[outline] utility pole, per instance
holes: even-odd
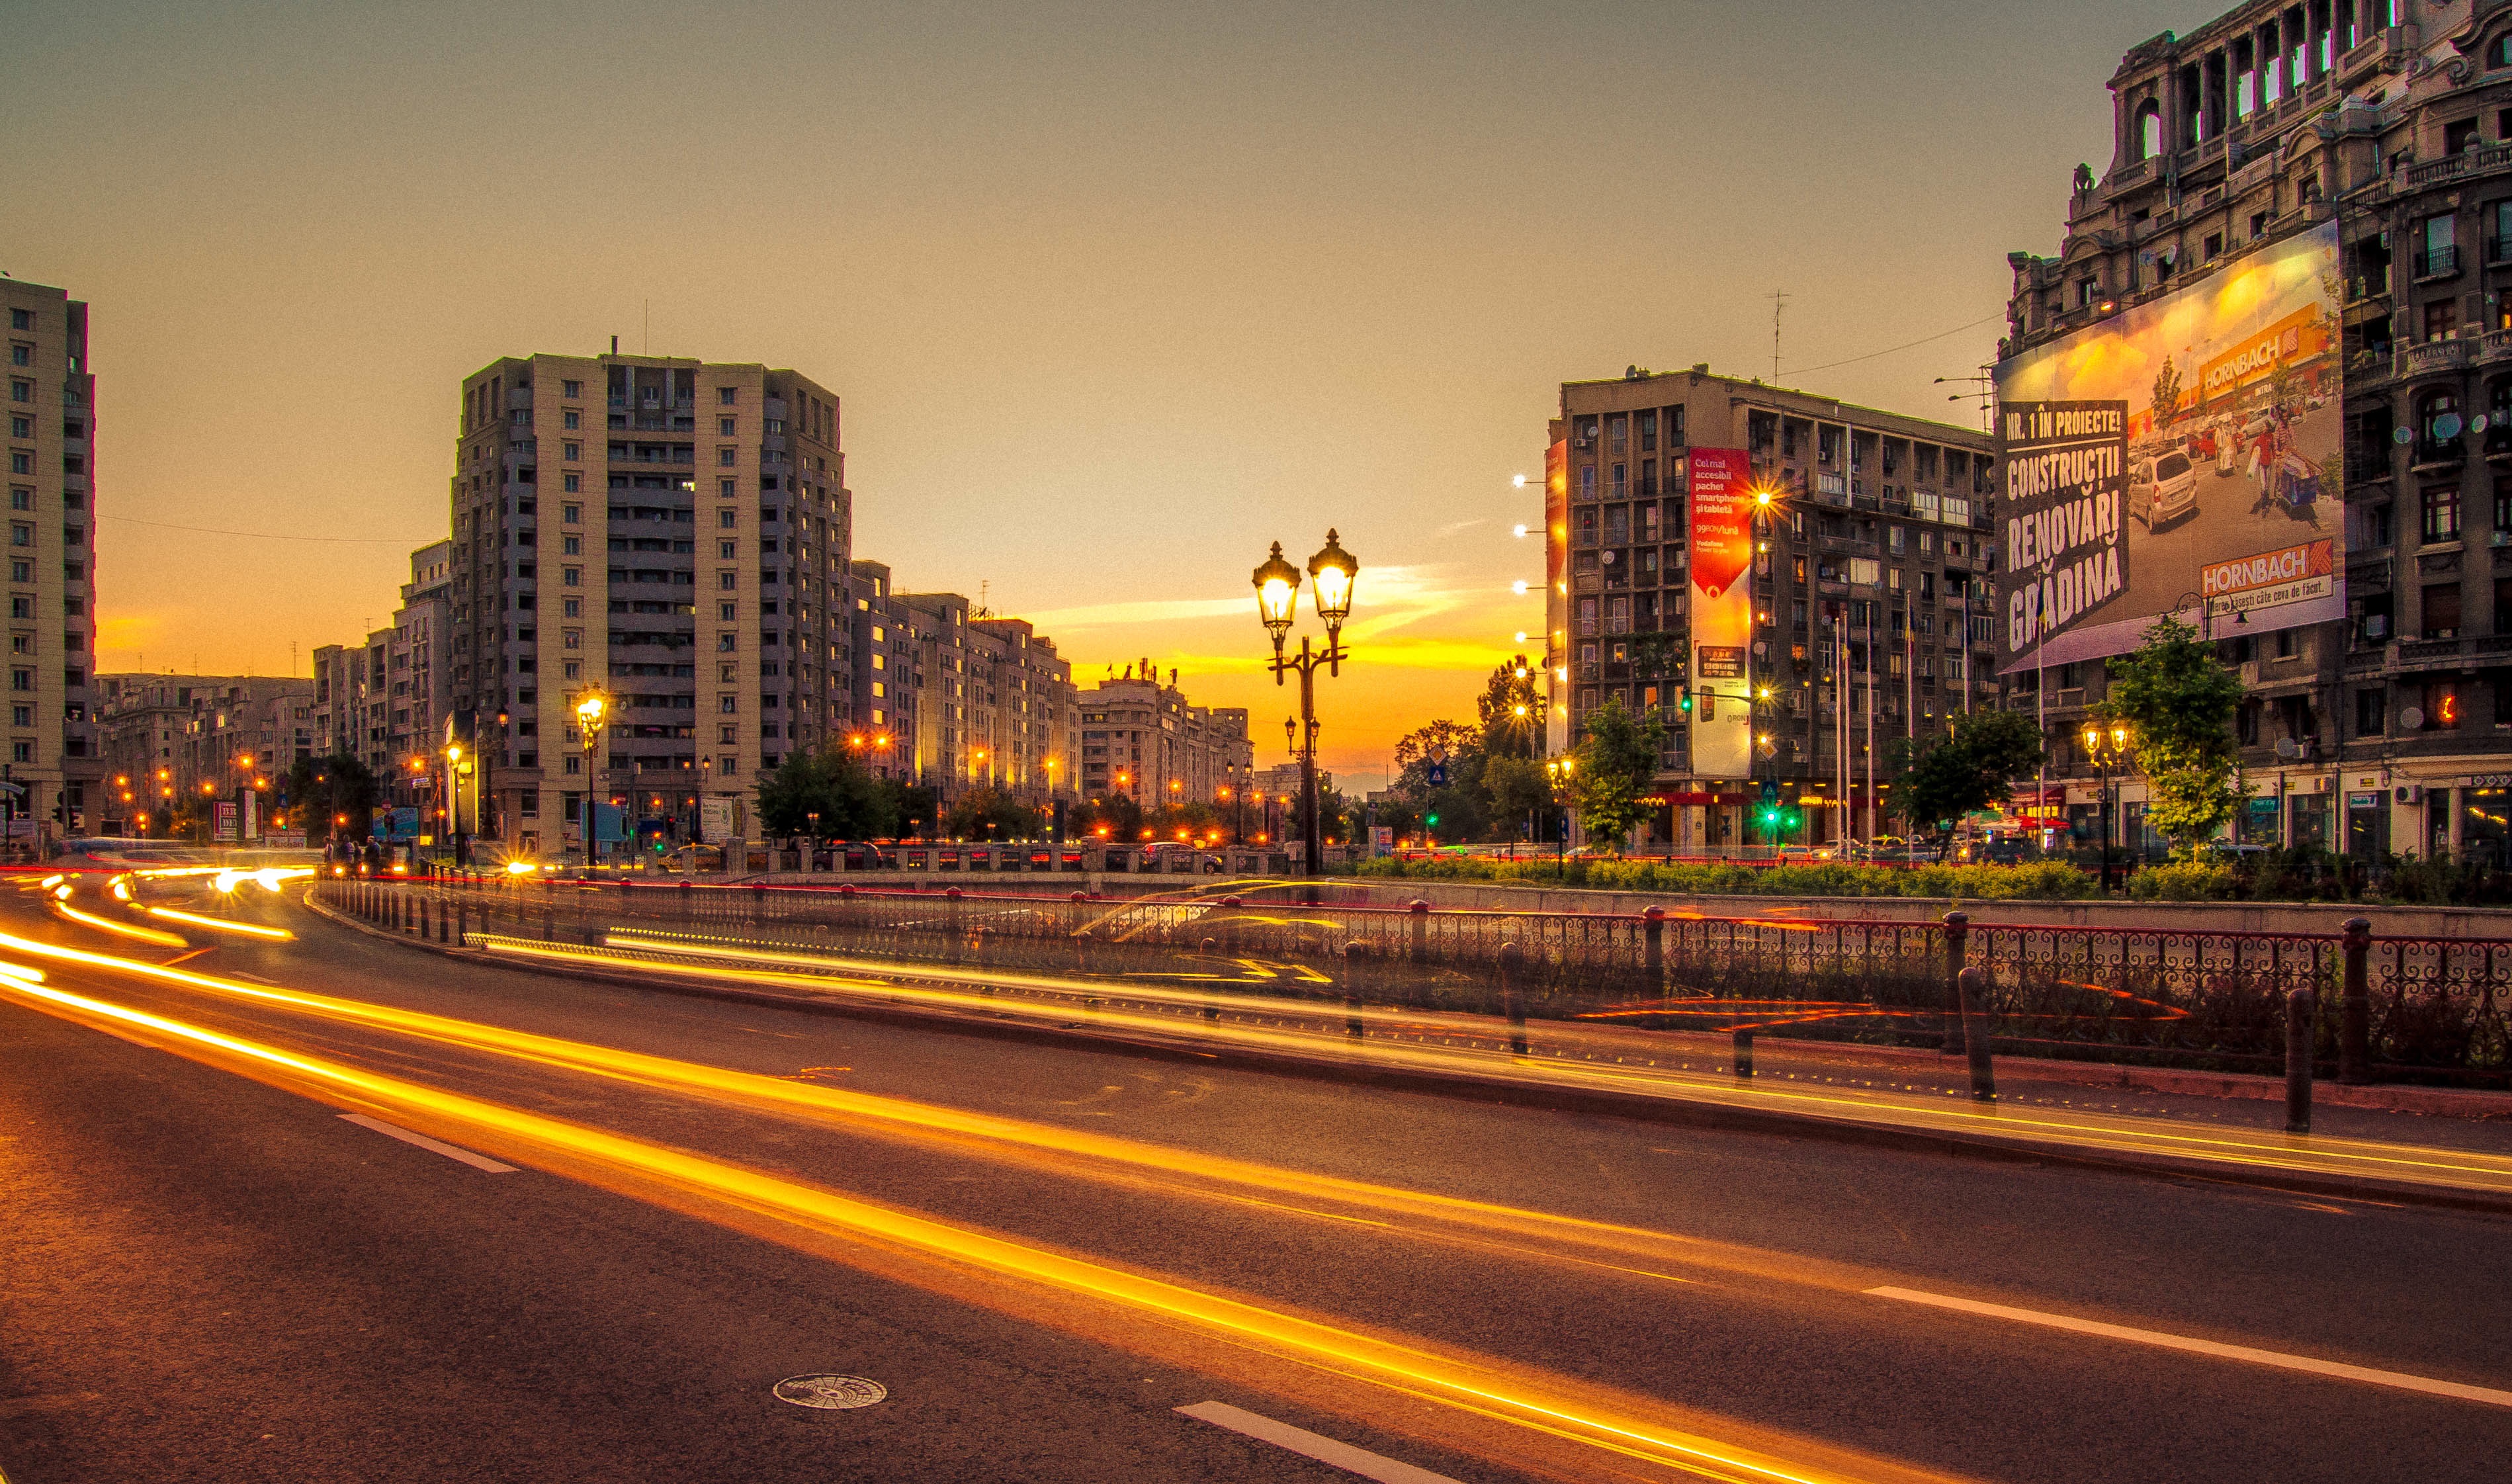
[[[1772,385],[1777,386],[1780,380],[1781,353],[1781,320],[1785,302],[1788,295],[1782,292],[1775,291],[1771,296],[1774,302],[1773,374]]]

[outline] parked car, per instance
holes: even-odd
[[[2185,452],[2174,449],[2137,466],[2128,492],[2128,513],[2153,532],[2197,512],[2197,470]]]
[[[723,871],[724,848],[714,844],[692,842],[681,845],[664,857],[667,870],[683,875],[717,874]]]
[[[1829,862],[1839,859],[1839,849],[1833,845],[1791,845],[1778,846],[1775,859],[1781,865],[1798,865]]]

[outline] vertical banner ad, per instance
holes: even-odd
[[[1750,578],[1754,543],[1750,458],[1744,449],[1694,449],[1689,452],[1689,529],[1692,722],[1690,754],[1695,774],[1715,778],[1746,778],[1751,771],[1750,648],[1753,625]]]
[[[1544,752],[1556,755],[1568,749],[1568,697],[1560,681],[1560,670],[1567,665],[1570,650],[1568,579],[1569,507],[1569,468],[1567,440],[1550,443],[1546,452],[1545,508],[1547,564],[1546,588],[1548,731]]]
[[[2006,673],[2127,652],[2166,613],[2212,633],[2240,614],[2250,634],[2343,618],[2344,532],[2337,239],[2334,221],[2227,261],[2190,284],[2000,363],[1996,372],[2003,457],[2000,670]],[[2435,424],[2442,440],[2462,435],[2457,415]]]

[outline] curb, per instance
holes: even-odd
[[[363,934],[457,960],[634,989],[726,1000],[911,1029],[1070,1048],[1077,1041],[1120,1054],[1250,1071],[1574,1114],[1620,1117],[1654,1123],[2038,1165],[2056,1165],[2176,1180],[2448,1209],[2512,1214],[2512,1192],[2496,1193],[2345,1176],[2275,1170],[2157,1152],[2088,1152],[1979,1132],[1927,1132],[1845,1119],[1592,1089],[1543,1087],[1468,1072],[1363,1067],[1324,1056],[1240,1047],[1211,1047],[1192,1038],[1076,1026],[1052,1029],[940,1008],[875,1003],[668,978],[668,969],[637,975],[508,959],[380,929],[310,900],[297,899],[314,914]],[[2171,1074],[2217,1080],[2219,1074]]]

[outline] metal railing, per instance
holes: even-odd
[[[730,950],[1139,983],[1227,984],[1233,994],[1318,1000],[1350,996],[1427,1012],[1510,1013],[1645,1031],[1732,1033],[1960,1050],[1954,980],[1966,963],[1986,971],[1985,1022],[2002,1050],[2059,1058],[2266,1073],[2283,1064],[2285,1002],[2312,993],[2318,1049],[2344,1076],[2512,1087],[2512,939],[2375,935],[2364,918],[2335,934],[1973,923],[1960,912],[1934,921],[1812,920],[1714,916],[1651,908],[1638,914],[1451,910],[1298,900],[1337,889],[1296,882],[1257,895],[1124,897],[961,889],[667,884],[481,876],[418,880],[325,880],[316,889],[323,904],[381,926],[449,946],[480,933],[595,947],[627,940],[666,954],[676,940]]]

